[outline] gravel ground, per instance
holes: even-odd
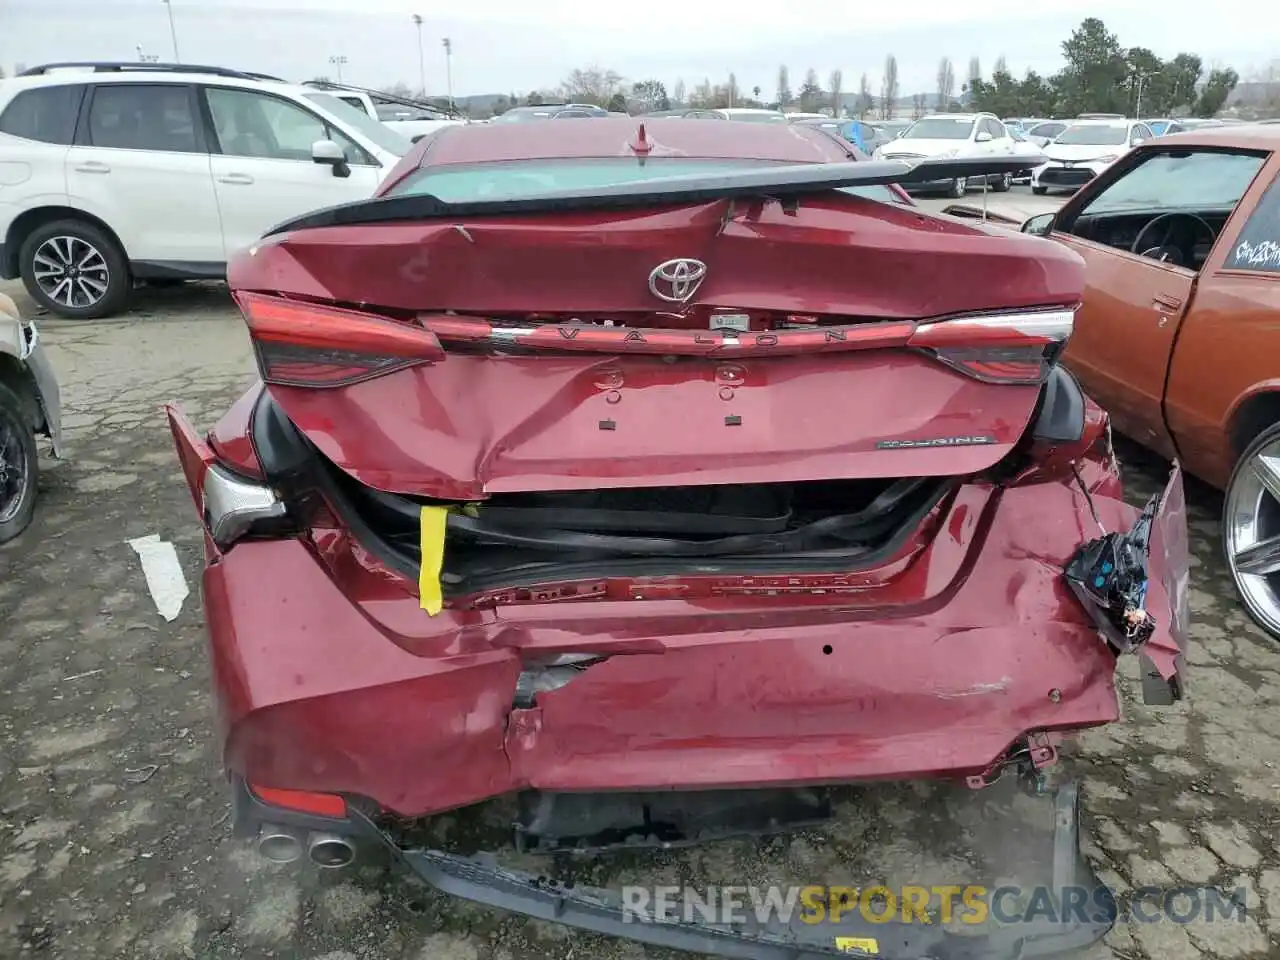
[[[682,956],[509,916],[436,896],[409,880],[372,869],[350,876],[271,866],[229,836],[229,814],[210,732],[211,709],[198,588],[201,554],[198,530],[159,406],[178,398],[201,428],[210,425],[253,377],[245,332],[221,286],[145,292],[127,316],[86,326],[46,319],[41,326],[63,385],[70,459],[46,465],[35,526],[24,538],[0,551],[0,849],[0,957],[296,957],[305,960],[519,960],[526,957],[667,958]],[[1190,653],[1190,701],[1162,711],[1140,705],[1134,662],[1126,662],[1122,687],[1125,721],[1081,738],[1068,755],[1068,770],[1083,781],[1088,855],[1104,880],[1121,893],[1146,884],[1196,883],[1248,889],[1249,916],[1241,923],[1122,925],[1086,956],[1167,959],[1280,955],[1280,846],[1275,799],[1280,782],[1280,654],[1236,606],[1215,530],[1220,498],[1193,482],[1190,487],[1195,643]],[[907,883],[963,864],[945,825],[964,825],[963,798],[926,784],[843,792],[830,830],[631,859],[603,870],[612,879],[725,883],[812,882],[857,875]],[[173,542],[193,591],[175,622],[159,617],[128,539],[150,534]],[[1135,452],[1124,459],[1131,496],[1138,501],[1162,483],[1166,467]],[[0,284],[29,309],[20,288]]]

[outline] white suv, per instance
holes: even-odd
[[[79,63],[38,66],[0,84],[0,278],[21,277],[33,298],[57,315],[81,320],[105,316],[122,309],[136,281],[161,282],[223,278],[227,259],[278,223],[317,208],[367,198],[411,146],[408,140],[327,92],[237,71],[187,65]]]
[[[1033,171],[1032,188],[1034,194],[1045,195],[1051,188],[1074,191],[1090,181],[1135,146],[1155,137],[1150,128],[1141,121],[1117,117],[1101,119],[1081,119],[1070,124],[1042,149],[1048,161]]]
[[[873,155],[874,159],[893,159],[913,163],[928,159],[980,158],[996,155],[1013,155],[1017,144],[1002,122],[992,114],[984,113],[927,115],[917,120],[898,137],[876,149]],[[972,178],[961,178],[936,183],[912,185],[912,190],[945,189],[950,197],[963,198]],[[1000,192],[1010,190],[1013,173],[992,174],[988,180],[994,184],[993,189]]]

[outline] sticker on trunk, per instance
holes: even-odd
[[[907,449],[987,445],[997,443],[996,438],[992,435],[969,435],[916,439],[894,439],[877,441],[876,449]]]

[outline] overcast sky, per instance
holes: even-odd
[[[843,69],[845,91],[854,91],[864,70],[877,90],[885,54],[898,56],[901,94],[932,91],[938,58],[950,55],[962,79],[970,56],[979,55],[985,70],[1003,53],[1016,75],[1028,67],[1049,74],[1060,66],[1060,43],[1084,16],[1100,15],[1125,45],[1146,45],[1165,57],[1185,49],[1248,74],[1277,54],[1271,40],[1280,35],[1280,5],[1265,3],[1219,8],[1198,0],[1115,0],[1089,7],[1020,0],[917,0],[913,3],[765,3],[761,0],[624,0],[614,3],[576,0],[475,0],[448,4],[391,0],[171,0],[181,60],[273,73],[296,81],[335,73],[328,58],[345,55],[344,81],[376,87],[400,81],[418,87],[418,44],[411,14],[422,13],[428,91],[444,93],[446,67],[440,38],[452,38],[454,95],[552,88],[574,67],[596,64],[617,70],[630,80],[655,77],[671,88],[679,77],[691,88],[706,77],[717,83],[734,71],[740,87],[774,91],[778,64],[788,64],[797,89],[807,68],[816,68],[824,84],[832,68]],[[164,0],[0,0],[0,66],[80,59],[136,59],[138,47],[169,60],[173,54]],[[896,14],[909,8],[909,21]]]

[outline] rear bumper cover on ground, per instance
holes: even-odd
[[[343,822],[282,812],[261,802],[237,779],[232,783],[237,834],[252,838],[263,824],[277,822],[296,829],[338,832],[366,845],[384,849],[425,882],[443,893],[546,921],[662,947],[754,960],[814,960],[821,957],[859,955],[901,960],[1016,960],[1084,948],[1104,936],[1115,922],[1116,904],[1080,852],[1079,791],[1071,782],[1040,801],[1052,804],[1052,825],[1038,874],[1020,888],[1050,891],[1058,900],[1009,922],[984,928],[985,933],[957,932],[937,922],[868,919],[857,909],[844,910],[839,919],[808,923],[797,913],[756,917],[748,904],[743,918],[732,924],[675,916],[666,920],[628,908],[619,891],[569,884],[499,865],[500,855],[462,856],[437,850],[401,848],[391,834],[354,810]],[[1069,906],[1070,891],[1088,891],[1090,902]]]

